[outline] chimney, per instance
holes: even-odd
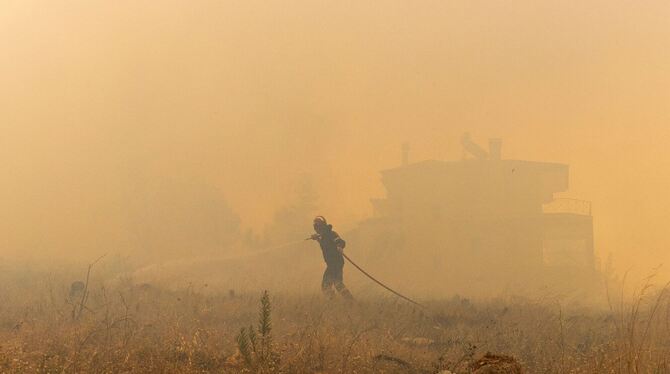
[[[498,138],[492,138],[494,139],[489,139],[489,156],[491,160],[500,160],[501,156],[502,140]]]
[[[402,144],[402,166],[404,166],[408,165],[409,161],[409,143],[406,142]]]

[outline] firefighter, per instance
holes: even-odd
[[[343,271],[344,263],[343,250],[347,243],[332,229],[332,225],[328,224],[325,218],[321,216],[317,216],[313,222],[313,226],[316,233],[310,237],[318,242],[320,246],[327,266],[323,276],[322,285],[322,292],[329,298],[333,298],[335,295],[333,288],[342,295],[345,299],[352,300],[352,295],[343,283]]]

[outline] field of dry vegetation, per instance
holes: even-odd
[[[0,296],[0,371],[20,373],[103,372],[194,372],[364,373],[670,373],[670,308],[664,292],[647,284],[633,293],[630,303],[611,295],[609,307],[587,309],[553,300],[508,299],[476,302],[461,298],[428,301],[420,308],[392,298],[362,298],[350,304],[340,300],[326,301],[320,295],[296,296],[277,292],[241,294],[230,290],[213,290],[204,285],[192,285],[180,290],[168,290],[152,284],[136,284],[127,277],[113,283],[101,282],[102,275],[92,277],[85,290],[70,294],[72,278],[63,272],[8,268],[2,268]]]

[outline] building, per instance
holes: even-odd
[[[439,161],[433,160],[410,163],[407,146],[403,147],[403,165],[382,172],[382,181],[386,191],[386,198],[372,200],[375,217],[363,223],[352,238],[367,256],[366,262],[388,279],[407,278],[406,288],[428,292],[436,289],[449,293],[487,295],[527,293],[546,288],[568,291],[593,283],[595,276],[593,229],[590,203],[571,199],[555,199],[555,194],[567,191],[569,183],[569,168],[566,164],[501,159],[501,141],[491,139],[488,151],[476,145],[466,134],[461,141],[467,156],[461,161]]]

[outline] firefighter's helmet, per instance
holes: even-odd
[[[316,232],[321,231],[319,230],[328,226],[328,224],[324,216],[318,216],[314,218],[313,225],[314,228]]]

